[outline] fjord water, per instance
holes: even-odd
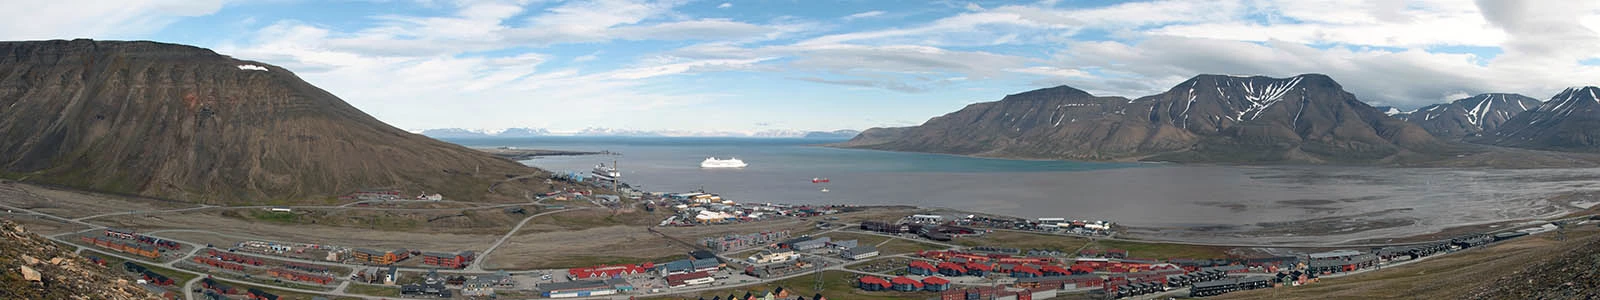
[[[1553,195],[1600,190],[1600,171],[1589,169],[1502,170],[1284,166],[1262,167],[1190,166],[1164,164],[1010,160],[945,155],[828,148],[816,145],[838,140],[793,139],[563,137],[463,139],[449,140],[470,147],[514,147],[532,149],[617,152],[622,155],[552,156],[523,162],[555,172],[572,171],[587,174],[595,164],[617,161],[625,181],[649,191],[681,192],[703,188],[735,201],[812,204],[907,205],[948,208],[1025,217],[1058,217],[1107,220],[1136,227],[1139,236],[1175,240],[1261,244],[1272,243],[1323,244],[1370,238],[1391,238],[1433,232],[1451,227],[1553,215],[1576,209],[1565,201],[1548,200]],[[740,158],[751,165],[743,169],[700,169],[699,162],[710,156]],[[812,177],[830,178],[831,183],[813,184]]]

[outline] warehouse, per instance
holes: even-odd
[[[841,257],[855,260],[859,260],[872,257],[879,255],[879,251],[875,246],[869,245],[863,245],[847,249],[841,252]]]
[[[696,272],[692,273],[680,274],[667,276],[665,279],[669,288],[677,288],[695,285],[708,284],[714,282],[713,276],[708,272]]]
[[[563,298],[582,297],[612,295],[618,293],[613,284],[620,279],[607,280],[609,281],[593,280],[577,280],[564,282],[550,283],[545,283],[537,285],[537,289],[541,291],[541,295],[548,298]]]

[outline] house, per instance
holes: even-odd
[[[1037,269],[1027,265],[1017,265],[1010,269],[1011,277],[1020,278],[1025,278],[1042,277],[1043,273]]]
[[[694,250],[689,253],[690,258],[695,260],[712,259],[717,259],[717,256],[713,252],[706,250]]]
[[[928,277],[921,280],[924,285],[924,289],[928,291],[938,292],[943,291],[949,289],[951,281],[938,277]]]
[[[879,253],[878,249],[874,246],[870,245],[862,245],[856,247],[847,249],[841,252],[841,257],[853,260],[859,260],[877,256]]]
[[[405,249],[399,249],[391,251],[383,251],[361,248],[355,248],[351,254],[351,258],[359,262],[376,265],[389,265],[400,261],[409,258],[410,252]]]
[[[912,261],[907,268],[907,272],[914,275],[921,275],[925,276],[934,274],[937,269],[931,264],[925,261],[922,261]]]
[[[617,290],[611,282],[599,280],[574,280],[565,282],[549,283],[538,284],[536,287],[544,297],[551,298],[562,298],[583,297],[609,295],[617,294]]]
[[[692,272],[694,273],[679,274],[667,276],[665,279],[669,288],[675,288],[712,283],[714,280],[713,276],[707,272]]]
[[[891,289],[898,291],[907,292],[922,290],[923,288],[922,282],[901,276],[903,277],[897,277],[890,280]]]
[[[864,276],[859,279],[858,285],[861,289],[869,291],[881,291],[890,289],[892,286],[890,282],[879,277],[873,276]]]
[[[1057,265],[1044,265],[1039,268],[1039,271],[1041,271],[1041,276],[1064,276],[1074,274],[1069,270]]]
[[[478,276],[464,281],[461,294],[465,296],[490,296],[495,295],[495,290],[499,282],[489,274],[484,276]]]
[[[459,269],[464,268],[476,257],[473,251],[464,251],[459,253],[424,252],[422,255],[424,265],[429,265],[452,269]]]
[[[842,250],[847,249],[853,248],[858,246],[858,240],[845,240],[843,241],[836,241],[829,243],[830,246],[836,249]]]
[[[975,262],[969,262],[964,266],[967,271],[967,275],[972,276],[985,276],[992,271],[993,267],[989,265]]]
[[[408,284],[400,286],[400,294],[406,296],[432,296],[442,298],[448,298],[452,297],[452,292],[442,284]]]
[[[569,270],[568,278],[572,279],[601,278],[613,278],[628,275],[642,274],[656,268],[653,263],[647,262],[639,265],[601,265],[593,267],[575,268]]]
[[[393,285],[399,282],[400,277],[400,273],[396,266],[390,266],[384,273],[384,284]]]
[[[253,300],[278,300],[279,296],[269,293],[255,288],[251,288],[247,290],[247,298]]]
[[[941,262],[936,266],[939,274],[947,276],[961,276],[966,275],[967,271],[966,268],[961,265],[951,262]]]

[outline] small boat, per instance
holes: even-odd
[[[713,157],[709,157],[701,163],[701,168],[743,168],[749,165],[744,162],[736,158],[731,158],[724,160]]]
[[[830,182],[830,180],[826,178],[814,178],[810,181],[813,183],[826,183]]]
[[[825,188],[820,189],[820,191],[824,193],[830,192],[829,191],[829,189]]]

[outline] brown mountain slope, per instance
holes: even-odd
[[[1475,142],[1502,146],[1535,149],[1580,152],[1600,152],[1600,87],[1589,86],[1568,88],[1537,107],[1512,117],[1492,132],[1486,132],[1483,136],[1470,140]]]
[[[0,173],[6,177],[112,192],[212,203],[249,203],[322,199],[364,188],[391,187],[414,193],[440,192],[457,201],[482,199],[489,181],[538,171],[517,163],[396,129],[354,108],[333,95],[307,83],[283,68],[252,61],[238,60],[197,47],[149,42],[57,40],[25,42],[0,42],[0,141]]]
[[[93,264],[69,250],[38,235],[26,232],[23,227],[8,220],[0,220],[0,266],[4,273],[0,278],[0,299],[161,299],[155,295],[125,280],[119,280],[108,268]],[[39,276],[36,282],[23,273],[23,268]]]
[[[1437,137],[1448,139],[1460,139],[1466,137],[1475,137],[1487,132],[1492,132],[1511,118],[1525,111],[1536,108],[1543,103],[1538,100],[1517,94],[1495,93],[1488,93],[1440,104],[1429,105],[1410,113],[1395,114],[1394,117],[1416,124]]]
[[[1163,93],[1130,100],[1120,97],[1099,97],[1065,86],[1010,95],[997,102],[977,103],[914,127],[891,131],[865,132],[857,139],[839,145],[847,147],[1008,157],[1057,159],[1128,160],[1141,159],[1198,162],[1231,162],[1374,163],[1418,153],[1433,152],[1442,145],[1421,128],[1390,117],[1360,101],[1326,75],[1307,74],[1286,78],[1199,75]]]

